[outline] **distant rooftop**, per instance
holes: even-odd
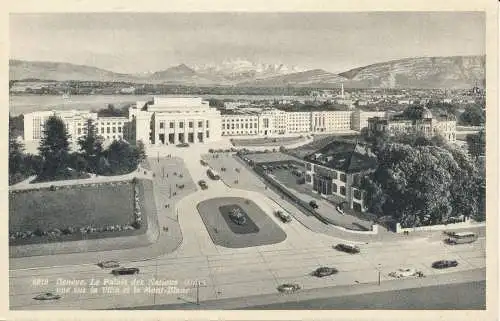
[[[162,111],[167,109],[184,108],[205,108],[209,107],[209,103],[205,101],[199,97],[164,97],[154,96],[152,99],[146,102],[138,102],[137,105],[138,109],[142,105],[143,105],[142,109],[150,111]]]
[[[258,115],[260,111],[244,109],[239,108],[241,109],[229,109],[231,110],[225,109],[219,109],[221,115]]]
[[[348,173],[354,173],[367,170],[374,169],[377,167],[377,157],[363,145],[358,143],[339,141],[335,141],[318,150],[304,157],[304,160]]]

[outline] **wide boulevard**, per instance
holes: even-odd
[[[183,159],[194,182],[204,178],[210,186],[207,190],[199,190],[181,199],[175,206],[178,211],[178,221],[182,234],[182,243],[175,251],[147,260],[122,260],[120,265],[140,268],[140,275],[114,277],[106,270],[101,269],[91,260],[67,260],[72,255],[55,255],[39,261],[52,263],[41,266],[22,266],[11,263],[10,278],[10,309],[106,309],[207,302],[263,295],[275,295],[280,284],[293,282],[300,284],[305,294],[308,290],[336,287],[356,287],[367,285],[386,286],[388,291],[400,289],[407,280],[393,280],[387,274],[401,267],[412,267],[423,272],[427,277],[412,282],[423,280],[448,283],[467,278],[468,273],[475,273],[474,281],[485,280],[486,244],[484,236],[472,244],[453,246],[443,244],[441,232],[427,233],[421,237],[380,239],[372,242],[359,241],[355,236],[347,238],[344,233],[334,236],[312,231],[296,219],[287,224],[281,223],[272,213],[281,207],[277,201],[259,192],[230,187],[221,181],[212,181],[206,178],[206,168],[200,164],[200,158],[210,146],[201,149],[187,148],[174,148],[162,151],[161,157],[170,153]],[[249,198],[262,208],[285,232],[287,237],[283,242],[271,245],[234,249],[214,245],[195,206],[203,200],[226,196],[233,197],[237,196]],[[45,290],[54,292],[56,288],[68,288],[68,292],[61,294],[62,298],[56,301],[37,301],[32,298]],[[361,253],[356,256],[334,250],[331,246],[340,242],[348,242],[360,245]],[[340,272],[333,276],[319,279],[310,275],[311,271],[321,266],[335,266]],[[444,259],[456,259],[459,263],[458,267],[442,270],[431,269],[432,262]],[[328,303],[303,303],[304,308],[317,308]],[[91,258],[99,257],[106,258],[106,252],[92,253]],[[296,309],[302,305],[291,304],[283,307]],[[348,308],[332,301],[331,307]],[[454,275],[446,280],[439,276],[446,274]],[[162,171],[152,164],[152,171]],[[91,291],[91,282],[94,282],[95,292]],[[78,285],[79,280],[85,280],[85,285]],[[417,282],[415,287],[424,286]],[[45,280],[37,285],[38,280]]]

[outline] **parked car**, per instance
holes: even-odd
[[[407,277],[416,276],[418,272],[417,271],[416,269],[412,268],[404,267],[406,268],[400,268],[395,271],[389,273],[388,275],[391,277],[398,278],[402,278]]]
[[[208,189],[208,185],[207,184],[204,180],[200,180],[198,183],[202,190]]]
[[[279,218],[283,223],[287,223],[292,221],[292,219],[290,215],[280,210],[276,210],[278,211],[275,211],[275,216]]]
[[[455,260],[439,260],[441,261],[437,261],[432,264],[432,267],[438,269],[442,269],[447,268],[454,267],[458,266],[458,262]]]
[[[336,210],[342,215],[346,215],[345,214],[344,210],[347,205],[347,203],[345,202],[343,202],[341,203],[336,206]]]
[[[324,277],[332,275],[338,273],[338,271],[336,268],[326,267],[320,267],[313,271],[312,275],[318,277]]]
[[[277,288],[279,292],[284,293],[292,293],[297,291],[300,290],[300,286],[299,285],[294,283],[295,284],[283,284],[279,286]]]
[[[119,268],[111,271],[112,274],[115,275],[124,275],[137,274],[139,273],[139,269],[137,268]]]
[[[104,268],[117,268],[121,265],[120,264],[118,261],[110,260],[111,261],[107,261],[99,262],[98,265],[99,267]]]
[[[230,211],[229,216],[229,217],[235,224],[240,225],[244,225],[246,222],[246,216],[238,209],[234,209]]]
[[[315,202],[317,201],[311,200],[309,203],[309,204],[313,209],[317,209],[319,207],[317,203]]]
[[[348,253],[353,254],[355,254],[360,253],[360,249],[358,246],[345,244],[338,244],[334,246],[334,249]]]
[[[187,147],[191,146],[187,143],[181,143],[176,145],[178,147]]]
[[[61,296],[57,294],[54,294],[50,292],[46,292],[38,295],[33,298],[33,299],[38,300],[57,300],[61,298]]]

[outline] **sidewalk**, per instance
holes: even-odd
[[[151,179],[151,172],[143,168],[139,165],[138,169],[128,174],[123,175],[111,176],[98,176],[92,173],[93,177],[83,179],[67,180],[63,180],[46,182],[36,183],[29,183],[37,177],[35,176],[31,176],[27,179],[23,181],[13,185],[9,186],[9,191],[18,190],[37,189],[48,188],[51,186],[66,186],[86,184],[95,184],[121,181],[130,180],[135,177],[139,179]]]
[[[102,260],[130,261],[134,262],[153,259],[165,254],[174,252],[182,242],[182,233],[174,210],[175,204],[195,190],[194,183],[188,184],[187,181],[191,179],[186,169],[180,171],[178,165],[170,166],[169,178],[173,177],[170,173],[183,171],[185,188],[177,191],[177,194],[170,199],[169,191],[172,180],[163,180],[161,165],[171,161],[182,164],[182,159],[160,159],[160,167],[156,166],[157,158],[147,159],[151,168],[149,180],[151,180],[151,196],[155,199],[149,202],[155,205],[156,222],[148,219],[147,243],[143,240],[141,244],[129,237],[119,238],[111,238],[63,243],[58,246],[69,246],[79,248],[79,252],[66,250],[66,254],[61,254],[57,256],[49,255],[44,255],[14,258],[9,259],[9,269],[20,269],[41,267],[57,265],[57,261],[65,261],[60,265],[83,264],[95,264]],[[167,201],[171,204],[169,208],[165,208]],[[168,226],[168,231],[162,229]],[[154,172],[156,177],[151,177]]]
[[[317,299],[373,293],[433,286],[447,284],[452,284],[465,283],[477,281],[484,281],[486,278],[486,269],[476,269],[473,270],[429,276],[424,278],[413,278],[392,280],[383,282],[379,285],[376,283],[369,283],[356,285],[338,286],[306,290],[301,290],[296,293],[287,295],[278,294],[270,294],[255,296],[205,301],[197,305],[190,303],[149,306],[130,307],[122,310],[135,309],[143,310],[148,309],[165,310],[169,309],[174,310],[186,309],[193,310],[201,309],[210,310],[228,310],[241,309],[258,306],[295,301],[303,301]]]

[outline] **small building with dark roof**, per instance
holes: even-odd
[[[325,196],[335,196],[346,202],[349,207],[357,211],[366,211],[363,201],[364,197],[364,191],[360,189],[361,178],[365,175],[373,171],[377,168],[377,158],[367,147],[361,144],[353,142],[335,141],[322,148],[315,152],[304,157],[305,166],[306,170],[305,177],[306,184],[310,185],[313,191]]]

